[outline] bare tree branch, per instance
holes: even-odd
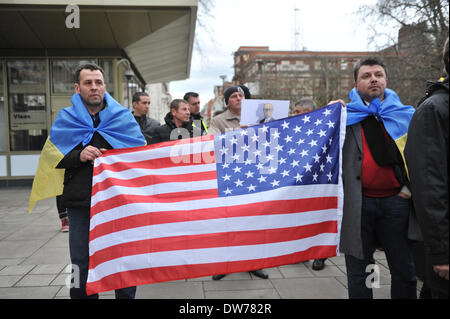
[[[356,13],[365,24],[369,23],[368,40],[375,45],[387,62],[390,73],[390,86],[398,92],[402,100],[414,105],[423,93],[424,86],[427,79],[435,79],[441,75],[442,68],[440,56],[445,39],[448,37],[449,0],[378,0],[376,4],[361,6]]]

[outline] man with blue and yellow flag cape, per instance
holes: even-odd
[[[94,129],[92,119],[87,110],[82,103],[81,98],[79,94],[74,94],[71,100],[72,106],[61,110],[55,120],[51,129],[50,134],[42,150],[38,167],[33,183],[29,204],[29,212],[31,212],[37,201],[62,194],[63,188],[64,169],[56,169],[57,165],[63,158],[66,155],[80,143],[84,146],[91,140],[94,133],[97,132],[104,137],[113,148],[121,148],[145,145],[145,140],[141,132],[139,127],[130,112],[116,101],[106,92],[104,95],[107,107],[99,113],[100,119],[100,125]]]
[[[38,199],[39,200],[63,194],[63,203],[68,212],[69,220],[69,244],[71,260],[76,282],[70,289],[70,298],[98,298],[98,295],[86,296],[86,285],[89,263],[89,243],[90,213],[93,165],[93,161],[108,149],[144,146],[146,142],[138,124],[129,110],[122,106],[107,93],[104,81],[104,72],[98,65],[91,63],[80,65],[75,74],[76,83],[74,85],[76,94],[71,98],[72,106],[62,109],[58,114],[52,126],[49,137],[42,150],[37,172],[34,179],[30,200],[30,213]],[[136,286],[116,290],[116,298],[135,298]]]
[[[347,106],[347,128],[342,157],[344,196],[343,216],[341,233],[340,250],[345,256],[347,274],[349,298],[373,298],[372,290],[371,275],[375,263],[373,257],[376,248],[384,248],[391,274],[391,298],[416,298],[416,280],[414,264],[408,241],[408,228],[410,200],[409,183],[403,153],[409,124],[414,112],[414,107],[403,105],[395,92],[387,88],[386,68],[382,62],[376,58],[368,58],[356,64],[354,74],[355,86],[350,93],[351,102]]]

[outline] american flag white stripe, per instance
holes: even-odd
[[[337,234],[329,233],[325,233],[314,236],[293,241],[257,245],[253,245],[200,249],[168,251],[122,257],[117,259],[106,262],[98,266],[89,273],[88,282],[94,282],[114,273],[140,269],[182,265],[191,264],[201,264],[223,262],[231,262],[245,259],[247,260],[260,259],[286,255],[300,251],[306,250],[317,245],[335,245]]]

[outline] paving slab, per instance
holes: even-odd
[[[39,250],[35,252],[23,261],[22,264],[45,264],[49,263],[56,264],[65,264],[70,263],[70,254],[68,248],[58,247],[52,247],[42,246]]]
[[[12,287],[24,276],[22,275],[1,275],[0,278],[0,287],[4,288],[8,287]]]
[[[45,245],[46,240],[39,239],[41,240],[4,240],[0,241],[0,259],[24,258],[28,257],[38,250],[44,243]]]
[[[49,286],[47,287],[22,287],[4,288],[0,288],[0,299],[53,299],[56,295],[60,288],[56,287]]]
[[[24,275],[30,272],[36,265],[10,265],[12,266],[7,266],[3,268],[0,272],[0,276],[7,275]]]
[[[291,299],[347,299],[347,290],[339,281],[334,278],[320,278],[314,277],[312,278],[290,278],[289,280],[277,279],[271,280],[282,298]]]
[[[311,270],[303,264],[296,264],[288,267],[280,267],[280,271],[283,276],[283,278],[288,278],[307,277],[314,277],[312,270]]]
[[[34,267],[30,273],[31,274],[59,274],[62,270],[63,272],[64,268],[68,265],[64,264],[40,264],[42,265],[37,265],[35,268]]]
[[[56,275],[52,274],[53,275],[42,275],[44,274],[36,275],[32,275],[28,274],[30,275],[25,275],[20,281],[15,284],[16,287],[30,287],[49,286],[51,282],[55,279]]]

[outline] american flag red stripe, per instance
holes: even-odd
[[[117,289],[129,286],[265,268],[302,261],[307,259],[331,257],[337,254],[342,206],[342,184],[298,185],[286,186],[265,191],[233,196],[219,196],[217,169],[214,148],[214,135],[169,142],[137,148],[108,151],[94,162],[93,192],[91,208],[90,239],[89,245],[90,261],[87,289],[88,294]],[[180,160],[186,161],[180,166]]]

